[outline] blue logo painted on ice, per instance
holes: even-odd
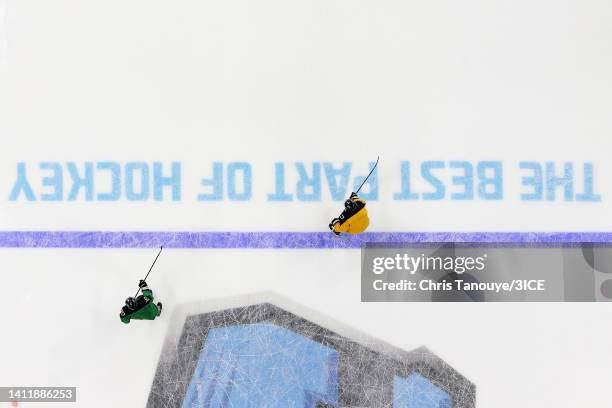
[[[15,179],[8,197],[9,201],[179,201],[249,201],[256,198],[274,202],[321,202],[326,192],[333,201],[342,201],[364,181],[367,173],[375,164],[370,161],[368,170],[362,174],[354,172],[354,163],[346,161],[341,163],[300,161],[292,163],[277,162],[272,164],[273,190],[267,192],[255,191],[253,164],[249,162],[212,162],[210,174],[200,175],[199,192],[191,197],[183,197],[183,164],[177,161],[169,162],[123,162],[111,161],[89,162],[66,162],[46,161],[35,164],[16,163]],[[388,198],[395,201],[438,201],[442,200],[471,201],[498,201],[506,199],[505,186],[509,181],[504,178],[509,171],[502,161],[430,160],[417,163],[406,161],[385,164],[399,168],[399,185],[384,187],[394,189]],[[520,161],[510,169],[520,175],[518,201],[601,202],[601,196],[595,189],[593,163]],[[383,200],[380,190],[381,181],[378,168],[367,181],[360,195],[367,200]]]

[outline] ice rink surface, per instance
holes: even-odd
[[[367,174],[369,162],[381,155],[378,174],[379,199],[368,201],[372,231],[611,231],[611,207],[612,58],[610,51],[612,5],[604,1],[441,1],[427,2],[360,1],[160,2],[0,0],[0,227],[1,231],[324,231],[343,203],[333,199],[324,175],[319,199],[298,200],[297,161],[311,174],[313,163],[353,163],[349,179]],[[609,407],[612,372],[612,306],[607,303],[360,303],[360,252],[356,249],[166,249],[148,281],[165,308],[160,319],[121,325],[117,315],[126,297],[132,295],[155,254],[155,249],[4,248],[0,249],[0,385],[57,385],[78,387],[77,407],[144,406],[167,333],[177,324],[171,318],[180,307],[207,309],[268,298],[285,299],[295,312],[328,320],[330,330],[339,324],[407,351],[424,345],[476,384],[478,408]],[[87,200],[83,190],[72,200],[65,166],[63,201],[43,201],[40,195],[52,193],[40,163],[75,163],[82,171],[85,162],[163,163],[166,174],[172,161],[182,163],[181,200],[172,201],[166,188],[163,200]],[[584,190],[583,162],[594,165],[593,186],[601,201],[564,200],[560,189],[553,200],[524,201],[518,162],[554,162],[559,174],[565,163],[574,163],[576,194]],[[503,197],[495,200],[452,200],[449,194],[457,189],[448,163],[455,160],[471,162],[496,161],[503,163]],[[252,196],[247,200],[198,201],[197,196],[211,187],[200,182],[213,176],[213,163],[247,162],[252,170]],[[397,200],[392,197],[402,189],[401,161],[413,163],[412,186],[420,195],[432,188],[417,171],[423,161],[443,161],[447,166],[438,173],[448,193],[440,200]],[[19,162],[25,163],[37,200],[9,199],[17,178]],[[268,196],[276,189],[275,163],[285,163],[290,201],[271,201]],[[95,175],[96,194],[113,188],[107,173]]]
[[[355,250],[320,251],[316,250],[167,250],[149,279],[151,287],[164,303],[163,316],[152,322],[134,322],[127,326],[120,323],[117,315],[124,298],[133,293],[134,283],[142,274],[141,264],[146,269],[154,250],[1,250],[6,269],[12,273],[2,273],[1,290],[4,329],[0,356],[4,367],[0,374],[1,384],[56,384],[78,386],[78,406],[90,407],[119,406],[144,406],[174,308],[185,303],[217,304],[222,309],[233,298],[257,302],[269,293],[272,300],[280,296],[304,307],[306,319],[312,312],[329,318],[331,329],[337,322],[403,349],[410,350],[425,345],[477,385],[478,406],[512,407],[575,406],[605,407],[612,362],[609,346],[612,332],[608,323],[612,310],[610,304],[532,303],[477,304],[437,303],[360,303],[359,270],[359,252]],[[312,257],[317,257],[317,266],[312,265]]]

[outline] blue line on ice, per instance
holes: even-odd
[[[413,243],[448,242],[506,244],[524,246],[571,246],[583,243],[612,244],[612,232],[371,232],[358,235],[348,235],[336,236],[330,232],[190,232],[125,231],[0,231],[0,247],[9,248],[150,248],[162,245],[167,248],[284,248],[293,249],[358,248],[367,243]]]

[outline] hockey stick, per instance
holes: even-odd
[[[379,156],[377,156],[377,159],[374,166],[356,191],[355,194],[359,193],[359,192],[363,186],[372,174],[377,167],[379,160]],[[332,225],[330,222],[330,229],[335,233],[334,228],[333,230]],[[336,219],[335,217],[332,221],[332,224]],[[347,203],[351,201],[350,199],[346,201]],[[337,237],[340,233],[336,233]],[[352,195],[351,193],[351,197],[352,199]],[[340,216],[342,217],[342,213]],[[344,215],[344,210],[343,213]]]
[[[142,280],[145,281],[147,279],[157,260],[163,249],[163,246],[161,246],[159,251],[151,266],[144,279]],[[140,291],[140,286],[137,292],[134,297],[136,297]]]
[[[359,187],[355,193],[355,194],[359,193],[360,190],[369,178],[373,172],[376,168],[378,164],[379,160],[379,156],[377,156],[377,158],[376,162],[374,166],[370,172]]]

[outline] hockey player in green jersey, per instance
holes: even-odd
[[[140,280],[138,287],[142,290],[142,295],[137,296],[136,298],[132,297],[127,298],[125,306],[123,306],[120,315],[121,322],[128,324],[131,319],[144,320],[153,320],[162,313],[162,302],[154,303],[153,293],[149,288],[147,284],[144,280]]]

